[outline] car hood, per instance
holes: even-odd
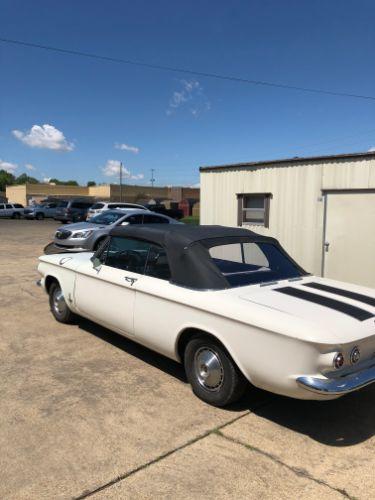
[[[68,230],[73,232],[79,230],[96,229],[94,230],[101,229],[105,229],[111,226],[106,225],[101,225],[88,222],[78,222],[80,223],[75,223],[67,225],[62,226],[57,229],[62,230]]]
[[[278,317],[286,330],[293,325],[309,325],[308,332],[314,332],[314,341],[326,342],[328,338],[332,341],[348,342],[375,334],[375,291],[371,289],[317,277],[310,276],[298,281],[284,281],[268,286],[255,285],[237,290],[239,299],[266,309],[271,316]]]

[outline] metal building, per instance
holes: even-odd
[[[287,159],[205,167],[200,167],[201,187],[201,224],[217,224],[247,227],[255,232],[276,237],[291,255],[309,272],[339,280],[375,287],[375,152],[360,153]]]

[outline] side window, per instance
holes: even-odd
[[[140,274],[144,274],[145,267],[150,244],[144,241],[127,238],[117,237],[112,237],[109,243],[105,259],[105,265],[126,271],[128,271]]]
[[[81,209],[86,209],[91,207],[92,203],[90,202],[75,202],[71,204],[72,208]]]
[[[14,208],[24,208],[23,205],[19,204],[14,204]]]
[[[145,271],[145,275],[154,277],[165,280],[170,280],[171,275],[166,253],[164,249],[156,245],[150,245]]]
[[[126,208],[126,205],[121,203],[110,203],[112,204],[108,204],[108,209],[125,208]]]
[[[269,263],[267,258],[259,245],[255,243],[239,243],[220,245],[209,248],[209,252],[214,262],[224,276],[249,274],[258,271],[264,271],[269,270]]]
[[[4,209],[5,207],[5,205],[4,204],[0,204],[0,210]]]
[[[143,222],[143,215],[141,214],[136,214],[134,215],[130,215],[129,218],[128,216],[124,222],[128,222],[130,224],[142,224]]]
[[[144,224],[161,223],[169,223],[168,219],[163,218],[158,216],[145,214],[144,217]]]
[[[11,204],[6,204],[5,207],[7,209],[12,209],[13,208]]]

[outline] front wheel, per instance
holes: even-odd
[[[12,216],[13,219],[20,219],[20,214],[17,212],[15,212]]]
[[[42,213],[37,213],[35,217],[37,220],[43,220],[44,218],[44,214]]]
[[[188,344],[184,354],[184,362],[186,375],[195,395],[204,401],[215,406],[222,407],[239,400],[242,396],[246,388],[247,383],[245,378],[239,370],[230,356],[219,342],[207,336],[203,336],[192,339]]]
[[[56,320],[62,323],[73,323],[75,315],[70,310],[65,300],[63,293],[59,284],[56,282],[51,285],[49,292],[49,298],[50,308],[52,313]]]

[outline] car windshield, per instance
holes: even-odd
[[[124,217],[124,213],[121,213],[112,211],[106,211],[90,219],[90,223],[98,224],[103,225],[110,225],[114,223],[121,218]]]
[[[62,202],[59,202],[57,206],[63,208],[68,206],[68,202],[66,201]]]
[[[299,277],[304,273],[276,246],[269,243],[238,242],[210,247],[209,252],[216,266],[232,287],[243,286]]]
[[[96,203],[92,205],[91,208],[92,209],[94,210],[103,208],[104,206],[104,204],[102,203]]]

